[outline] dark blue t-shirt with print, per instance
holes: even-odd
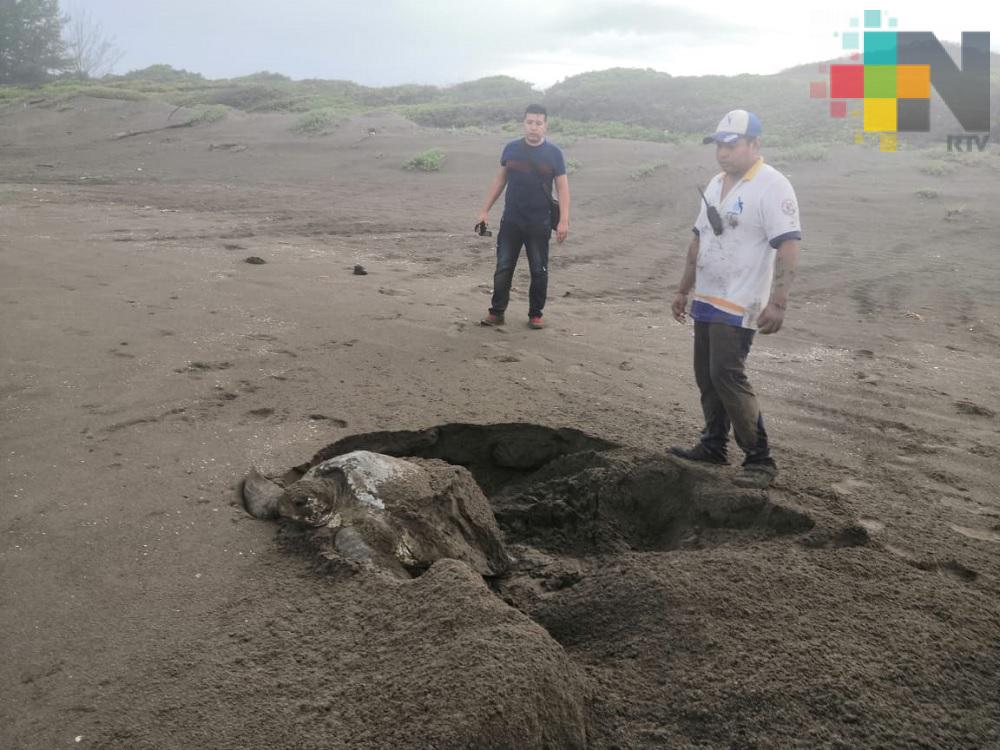
[[[564,159],[560,149],[546,140],[537,146],[531,146],[522,138],[509,143],[504,147],[501,158],[501,165],[507,167],[507,184],[503,219],[522,225],[548,225],[550,220],[549,196],[552,192],[553,178],[566,174]]]

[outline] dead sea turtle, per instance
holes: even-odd
[[[408,578],[412,571],[425,569],[438,559],[451,558],[467,561],[480,575],[495,576],[505,571],[509,563],[490,504],[468,470],[434,459],[403,459],[361,450],[327,459],[313,467],[299,480],[283,488],[255,470],[243,481],[243,505],[252,516],[264,519],[284,519],[311,531],[311,537],[321,553],[373,565]]]

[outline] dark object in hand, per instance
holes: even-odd
[[[715,235],[718,236],[723,233],[724,227],[722,219],[717,208],[709,204],[703,191],[698,186],[698,190],[706,206],[707,217]]]
[[[353,268],[353,275],[367,275],[368,273],[366,269],[361,265],[355,265]]]
[[[485,221],[482,221],[475,225],[474,229],[478,234],[480,236],[487,237],[491,237],[493,233],[487,229],[487,225]]]

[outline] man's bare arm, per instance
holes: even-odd
[[[684,322],[686,315],[687,298],[696,281],[697,262],[700,243],[700,237],[696,234],[692,239],[687,252],[684,271],[672,305],[672,311],[674,318],[680,322]]]
[[[782,243],[778,249],[775,262],[775,271],[770,303],[778,306],[783,310],[787,305],[791,286],[796,275],[799,252],[799,240],[790,239]]]
[[[556,228],[557,242],[561,243],[566,239],[569,229],[570,203],[570,193],[567,175],[563,174],[555,178],[556,188],[558,196],[560,211],[560,217],[559,224]]]
[[[776,332],[782,327],[785,311],[787,307],[791,287],[796,274],[799,254],[799,240],[790,239],[783,242],[778,248],[775,263],[775,271],[770,300],[758,318],[758,329],[761,334],[768,334]]]
[[[507,168],[504,166],[500,166],[490,186],[478,219],[479,223],[487,221],[489,211],[505,188],[507,181]]]

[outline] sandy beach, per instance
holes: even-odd
[[[492,287],[494,244],[471,229],[507,134],[426,129],[389,113],[356,117],[322,138],[294,135],[291,116],[233,114],[220,122],[115,138],[179,120],[168,104],[78,98],[58,107],[17,103],[0,108],[0,412],[3,462],[0,537],[0,747],[89,748],[983,748],[1000,746],[1000,447],[997,152],[954,155],[944,175],[921,171],[945,150],[883,152],[844,144],[819,161],[790,162],[764,144],[764,158],[790,176],[802,205],[803,253],[784,329],[756,340],[748,362],[781,471],[766,500],[809,520],[799,528],[692,526],[672,542],[537,546],[546,575],[530,593],[480,578],[458,562],[442,562],[411,582],[325,571],[281,539],[277,525],[250,518],[240,504],[239,484],[252,465],[276,477],[347,436],[454,425],[524,424],[577,430],[614,446],[629,461],[695,441],[702,422],[691,364],[692,330],[669,315],[702,185],[717,171],[712,148],[581,137],[567,146],[574,207],[569,240],[552,250],[546,330],[527,329],[527,262],[519,263],[506,327],[480,327]],[[402,161],[432,146],[448,154],[438,173],[404,172]],[[665,163],[638,180],[637,168]]]

